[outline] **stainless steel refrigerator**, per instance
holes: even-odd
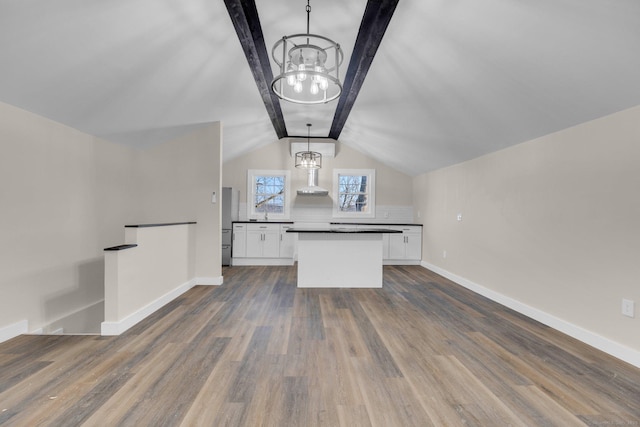
[[[222,241],[222,265],[226,266],[230,265],[231,259],[232,229],[232,222],[238,219],[238,195],[231,187],[222,187],[221,205]]]

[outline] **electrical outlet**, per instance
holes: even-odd
[[[446,258],[447,256],[447,251],[445,250],[443,250],[443,258]]]
[[[457,221],[462,221],[462,213],[458,213],[457,216]]]
[[[622,314],[629,317],[634,318],[634,301],[626,299],[622,299]]]

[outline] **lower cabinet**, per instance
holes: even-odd
[[[408,264],[419,264],[421,260],[422,236],[422,226],[373,225],[360,225],[366,228],[390,229],[400,231],[402,233],[391,233],[383,235],[383,263],[399,265]]]
[[[260,225],[260,226],[249,224],[247,230],[246,256],[249,258],[275,258],[279,257],[279,239],[280,235],[279,230],[279,225]]]
[[[288,229],[293,227],[293,223],[233,223],[232,265],[293,265],[296,255],[297,233],[287,233]],[[378,224],[355,224],[351,225],[366,228],[393,229],[402,233],[395,233],[383,234],[383,263],[400,265],[407,264],[419,264],[421,260],[422,236],[422,227]]]
[[[388,264],[404,264],[419,263],[421,259],[422,235],[422,227],[418,226],[395,226],[390,228],[403,232],[389,235]]]
[[[246,247],[247,240],[246,225],[244,224],[233,224],[232,249],[232,258],[244,258],[247,256],[246,253],[247,248]]]
[[[288,233],[287,230],[294,227],[292,224],[281,224],[279,238],[280,238],[279,245],[279,258],[289,258],[293,259],[295,255],[297,233]]]
[[[290,228],[293,224],[269,223],[234,223],[233,228],[234,232],[232,265],[292,265],[294,261],[295,242],[293,233],[286,233],[286,229]]]

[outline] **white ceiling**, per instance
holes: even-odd
[[[357,100],[340,137],[340,141],[408,174],[415,175],[465,160],[640,104],[640,0],[400,0]],[[219,120],[224,124],[224,156],[226,160],[271,142],[277,138],[222,0],[0,0],[0,100],[108,140],[141,147],[171,139],[196,127]],[[367,0],[312,0],[311,31],[339,41],[345,52],[344,76]],[[268,51],[281,36],[306,31],[305,0],[256,0]],[[337,102],[320,106],[299,106],[282,101],[281,105],[289,135],[306,135],[306,123],[313,123],[312,136],[328,136]]]

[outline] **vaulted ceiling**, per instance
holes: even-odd
[[[636,0],[512,0],[399,0],[373,59],[363,75],[359,92],[344,91],[348,111],[340,110],[340,142],[411,175],[437,169],[640,104],[640,2]],[[58,0],[0,0],[0,100],[114,142],[140,147],[168,140],[218,119],[224,123],[224,159],[230,159],[278,139],[279,133],[259,90],[224,0]],[[356,41],[365,11],[386,5],[389,0],[312,0],[311,31],[337,40],[345,51],[345,66],[349,64]],[[267,52],[284,35],[306,31],[306,0],[256,0],[255,6]],[[278,100],[286,136],[306,135],[306,123],[313,123],[313,136],[327,137],[331,132],[339,102],[306,107]],[[372,22],[379,24],[386,17],[378,15]],[[252,0],[240,0],[236,3],[253,4]],[[348,77],[344,66],[340,77]]]

